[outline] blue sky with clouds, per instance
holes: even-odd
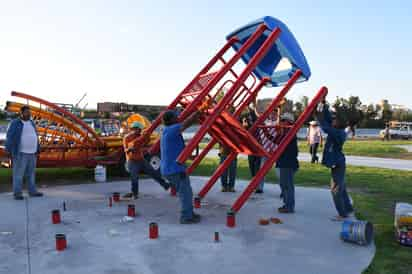
[[[310,80],[295,87],[291,96],[295,99],[305,95],[311,97],[322,84],[329,87],[330,97],[358,95],[364,103],[377,102],[384,97],[393,103],[404,104],[412,108],[412,79],[410,75],[412,60],[412,33],[411,26],[412,2],[408,1],[238,1],[121,1],[84,0],[58,1],[15,1],[0,0],[0,105],[11,99],[10,90],[17,90],[58,102],[74,102],[87,92],[86,100],[93,107],[97,101],[119,101],[140,104],[168,104],[195,74],[224,43],[225,35],[250,21],[266,15],[274,16],[286,23],[299,42],[311,66],[312,76]],[[277,90],[266,89],[259,97],[273,96]]]

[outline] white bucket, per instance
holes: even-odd
[[[105,167],[101,165],[97,165],[95,169],[95,181],[98,182],[106,182],[106,167]]]

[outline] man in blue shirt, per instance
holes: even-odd
[[[180,224],[191,224],[200,222],[201,217],[193,212],[193,206],[192,202],[193,198],[193,193],[189,178],[186,173],[186,166],[177,162],[176,160],[185,147],[184,139],[181,133],[186,129],[197,121],[201,111],[197,111],[190,115],[184,122],[180,123],[178,121],[178,117],[175,111],[169,110],[164,113],[163,118],[164,127],[162,132],[160,144],[161,152],[161,174],[168,180],[170,184],[174,186],[179,194],[179,198],[181,203],[181,211]]]
[[[340,120],[335,113],[331,113],[328,104],[327,106],[324,100],[318,107],[316,114],[317,119],[322,129],[327,135],[327,137],[323,153],[322,164],[331,169],[331,173],[332,177],[331,182],[331,191],[334,203],[338,213],[338,216],[334,217],[333,220],[339,221],[352,215],[354,210],[348,194],[347,195],[345,180],[345,168],[346,170],[345,156],[342,150],[344,142],[346,141],[346,134],[344,130],[345,125],[341,118]]]
[[[298,158],[298,147],[296,134],[283,152],[276,163],[276,167],[279,168],[280,174],[279,178],[282,196],[284,204],[282,207],[278,208],[279,213],[294,213],[295,207],[295,197],[294,176],[299,167]],[[294,118],[293,114],[289,113],[284,113],[281,117],[280,125],[284,127],[281,129],[285,132],[280,133],[284,136],[286,135],[288,131],[290,126],[294,124]]]
[[[39,145],[38,136],[35,125],[31,119],[31,114],[29,106],[23,106],[20,110],[20,117],[12,121],[8,127],[6,139],[6,150],[9,154],[11,156],[13,169],[13,186],[14,198],[17,200],[23,200],[22,189],[23,179],[26,175],[28,182],[29,195],[32,197],[40,197],[44,195],[37,191],[35,181],[35,172],[37,157],[40,148]]]

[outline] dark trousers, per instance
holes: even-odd
[[[263,158],[259,156],[249,155],[248,158],[249,168],[251,176],[254,177],[258,172],[260,168],[261,164],[261,158]]]
[[[319,143],[315,143],[310,145],[311,162],[311,163],[318,162],[319,159],[317,155],[317,151],[318,149]]]
[[[127,165],[128,163],[128,167],[130,174],[132,183],[131,185],[131,189],[132,193],[137,194],[139,193],[139,173],[141,173],[142,172],[151,177],[155,180],[162,186],[164,187],[168,185],[168,184],[161,176],[159,172],[156,172],[150,164],[150,163],[143,159],[138,161],[134,160],[128,160]]]
[[[346,217],[354,211],[353,207],[349,198],[349,196],[346,190],[345,177],[345,172],[346,166],[342,166],[340,167],[336,167],[331,169],[332,180],[331,183],[331,191],[333,199],[336,209],[338,213],[341,217]]]
[[[283,200],[284,204],[288,210],[293,211],[294,211],[295,207],[295,194],[294,179],[294,175],[298,169],[294,168],[280,168],[280,182],[281,192],[283,196]]]
[[[226,170],[225,170],[221,176],[221,181],[222,187],[225,187],[234,188],[235,184],[236,175],[237,171],[237,158],[235,158],[230,164]],[[222,164],[225,160],[228,157],[225,155],[221,155],[220,158],[220,163]]]

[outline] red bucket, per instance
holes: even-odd
[[[235,213],[230,211],[229,213],[228,211],[227,218],[227,226],[230,227],[235,227],[236,223],[235,222]]]
[[[130,217],[134,217],[136,216],[135,209],[135,205],[131,204],[129,204],[128,207],[128,214],[126,214]]]
[[[149,229],[149,238],[152,239],[157,239],[158,237],[158,227],[157,223],[152,222],[151,224],[150,222]]]
[[[113,195],[113,201],[115,202],[119,202],[120,200],[120,193],[118,192],[114,192]]]
[[[56,241],[56,250],[58,251],[62,251],[67,248],[67,244],[66,237],[64,234],[57,234],[55,235]]]
[[[171,196],[176,196],[177,192],[175,187],[173,186],[171,186],[170,190]]]
[[[60,211],[58,210],[53,210],[52,213],[52,223],[55,224],[59,224],[61,222]]]
[[[201,201],[200,197],[196,197],[194,200],[194,208],[201,208]]]

